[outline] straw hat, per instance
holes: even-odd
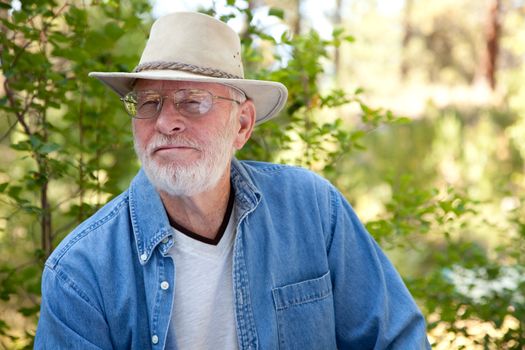
[[[287,98],[287,88],[279,82],[244,79],[243,65],[240,53],[241,49],[239,37],[235,31],[226,24],[212,17],[203,14],[190,12],[178,12],[161,17],[154,22],[147,42],[138,66],[131,73],[123,72],[91,72],[89,76],[97,78],[116,92],[121,96],[131,91],[135,79],[171,80],[219,83],[235,87],[243,91],[254,103],[257,115],[256,123],[259,124],[274,117],[283,107]]]

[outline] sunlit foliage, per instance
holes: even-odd
[[[307,25],[300,25],[301,13],[288,13],[295,8],[260,7],[261,2],[229,1],[225,7],[199,9],[224,20],[243,20],[241,32],[247,78],[282,81],[290,90],[289,102],[279,118],[260,126],[238,157],[296,164],[310,168],[334,182],[352,202],[372,234],[391,257],[427,317],[431,342],[438,349],[472,348],[521,349],[525,346],[525,257],[524,183],[525,127],[524,11],[521,1],[505,1],[502,15],[501,60],[498,72],[498,88],[493,92],[479,85],[477,64],[482,57],[484,8],[475,0],[412,2],[410,18],[411,41],[401,46],[401,20],[383,12],[378,1],[352,2],[352,19],[333,28],[328,38]],[[116,96],[86,74],[91,71],[130,71],[138,61],[151,23],[150,6],[146,0],[120,1],[22,1],[15,10],[10,3],[0,3],[0,60],[1,64],[0,113],[0,288],[0,347],[31,348],[38,314],[41,270],[45,259],[66,233],[114,196],[124,190],[138,168],[133,151],[129,121]],[[254,17],[262,14],[291,28],[277,35]],[[337,68],[332,62],[335,51],[343,55]]]

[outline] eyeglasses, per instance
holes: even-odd
[[[165,98],[171,98],[176,109],[181,115],[192,118],[204,116],[211,110],[214,104],[219,100],[224,100],[234,102],[240,105],[241,102],[227,97],[217,96],[206,90],[196,89],[180,89],[175,91],[170,91],[167,95],[163,92],[151,90],[141,91],[134,91],[130,92],[121,98],[128,114],[133,118],[144,119],[156,118],[160,113],[162,109]]]

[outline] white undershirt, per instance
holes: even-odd
[[[174,244],[170,251],[175,264],[175,294],[170,328],[171,336],[175,337],[178,350],[223,349],[238,349],[233,303],[232,270],[232,253],[235,234],[234,215],[233,210],[227,227],[222,237],[216,246],[196,240],[174,229]]]

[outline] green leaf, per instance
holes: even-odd
[[[47,143],[45,144],[44,144],[39,148],[39,152],[43,154],[48,154],[57,150],[60,149],[61,146],[59,144],[53,143]]]
[[[233,14],[229,14],[227,15],[222,15],[218,18],[223,22],[227,23],[230,19],[235,18],[235,15]]]
[[[8,185],[8,183],[6,182],[2,183],[0,185],[0,193],[3,193],[7,187]]]
[[[287,30],[282,33],[281,38],[280,38],[282,43],[290,43],[291,38],[292,40],[292,35],[290,31]]]
[[[262,33],[261,34],[260,32],[259,37],[262,39],[275,43],[276,41],[274,37],[273,36]]]
[[[27,20],[28,16],[28,14],[23,11],[14,11],[13,13],[13,17],[14,21],[19,23],[23,23]]]
[[[19,186],[9,186],[8,190],[8,194],[11,198],[16,199],[18,199],[22,190],[23,189]]]
[[[0,20],[0,21],[6,28],[14,31],[18,31],[19,29],[17,25],[6,19],[5,19]]]
[[[116,40],[120,38],[125,32],[124,31],[117,23],[114,22],[110,22],[104,26],[104,33],[112,40]]]
[[[5,332],[10,329],[9,325],[4,321],[5,320],[0,319],[0,335],[4,335],[8,334]]]
[[[71,38],[68,37],[63,33],[58,32],[54,32],[49,35],[49,40],[54,42],[61,43],[66,43],[70,42]]]
[[[394,121],[395,123],[400,124],[407,124],[412,122],[412,119],[408,117],[397,117]]]
[[[31,145],[33,149],[38,149],[40,146],[41,148],[42,143],[41,139],[38,135],[32,134],[29,139]]]
[[[332,36],[335,38],[339,37],[340,35],[344,33],[345,29],[341,27],[338,27],[334,28],[332,32]]]
[[[18,312],[22,314],[22,315],[26,317],[36,315],[38,312],[40,308],[38,304],[37,306],[29,307],[23,307],[18,309]]]
[[[284,19],[284,14],[285,14],[283,9],[278,8],[274,7],[273,7],[269,9],[269,13],[268,14],[269,16],[273,16],[277,17],[281,19]]]
[[[28,151],[32,150],[32,147],[30,142],[26,140],[25,141],[21,141],[15,144],[12,144],[10,147],[16,150],[21,151]]]

